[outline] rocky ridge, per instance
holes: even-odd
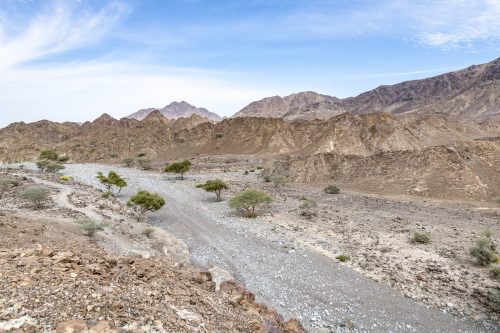
[[[192,115],[196,115],[207,118],[211,121],[219,121],[223,119],[215,113],[211,112],[204,108],[199,108],[192,105],[184,101],[178,102],[174,101],[168,105],[163,108],[158,109],[154,108],[142,109],[126,117],[127,118],[132,119],[141,120],[147,117],[151,112],[158,111],[165,117],[169,119],[188,118],[192,116]]]
[[[275,117],[291,120],[327,119],[348,112],[356,115],[383,112],[396,114],[407,113],[430,114],[442,114],[471,119],[486,119],[500,114],[500,58],[491,62],[484,64],[471,66],[462,70],[451,72],[425,79],[402,82],[394,85],[385,85],[363,93],[355,97],[341,99],[312,92],[302,92],[283,97],[276,96],[265,98],[259,101],[253,102],[232,117]]]

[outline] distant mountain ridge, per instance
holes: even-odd
[[[133,119],[141,120],[145,118],[154,111],[158,110],[164,117],[169,119],[188,118],[194,115],[198,115],[207,118],[212,121],[220,121],[223,119],[215,113],[211,112],[204,108],[199,108],[188,103],[184,101],[178,102],[175,101],[164,107],[160,109],[156,108],[152,108],[142,109],[126,117],[126,118]]]
[[[495,116],[500,115],[500,58],[491,62],[479,65],[474,65],[464,69],[421,80],[408,81],[392,85],[384,85],[354,97],[342,99],[313,92],[301,92],[284,97],[276,96],[266,98],[251,103],[232,117],[263,117],[282,118],[288,120],[298,120],[327,119],[347,112],[358,115],[382,112],[397,114],[405,113],[436,114],[443,114],[472,119],[484,119]]]

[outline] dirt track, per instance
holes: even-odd
[[[175,181],[169,176],[129,169],[117,169],[120,173],[129,179],[129,186],[123,191],[123,199],[140,189],[157,192],[166,198],[167,205],[157,214],[150,216],[150,223],[164,228],[188,244],[194,263],[205,266],[218,266],[226,269],[256,294],[257,298],[276,308],[279,312],[288,316],[300,318],[305,326],[312,331],[347,330],[353,325],[356,331],[371,332],[494,332],[495,328],[487,327],[443,312],[411,300],[389,287],[376,282],[316,252],[305,248],[289,249],[283,246],[283,240],[271,233],[254,233],[252,225],[266,223],[264,218],[249,220],[238,217],[228,209],[225,202],[215,203],[208,194],[194,188],[194,184],[203,180],[204,176],[192,175],[188,181]],[[89,184],[98,185],[95,179],[96,171],[108,171],[110,166],[88,165],[68,165],[65,173]]]

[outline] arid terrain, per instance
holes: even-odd
[[[0,129],[0,178],[6,191],[0,198],[0,283],[8,287],[0,291],[0,332],[68,332],[70,328],[98,332],[257,332],[500,332],[500,269],[496,255],[500,241],[500,59],[426,79],[379,87],[355,97],[343,99],[307,92],[256,101],[225,120],[203,108],[197,108],[185,102],[174,102],[161,109],[144,109],[119,120],[106,114],[85,123],[41,121],[31,123],[17,122]],[[230,199],[249,187],[268,193],[269,203],[244,217],[241,211],[230,208]],[[126,202],[142,189],[160,195],[166,203],[137,222]],[[50,200],[37,210],[30,206],[22,192],[32,185],[50,188]],[[118,193],[110,194],[95,176],[115,170],[128,184]],[[227,185],[220,201],[196,186],[218,177]],[[82,234],[83,216],[103,223],[93,237]],[[490,256],[486,265],[480,265],[470,250],[482,241]],[[182,177],[164,172],[166,164],[185,159]]]
[[[187,245],[157,227],[152,237],[147,237],[140,233],[147,225],[133,220],[121,202],[115,199],[102,199],[101,192],[77,182],[62,182],[59,177],[21,170],[0,171],[0,177],[15,177],[19,183],[6,192],[0,202],[0,280],[3,287],[0,292],[0,332],[80,332],[87,327],[90,332],[201,332],[303,332],[300,324],[294,320],[285,324],[275,311],[254,302],[254,296],[239,285],[218,275],[191,266]],[[33,210],[29,202],[20,196],[23,190],[35,185],[42,185],[51,190],[51,198],[41,209]],[[83,216],[106,221],[106,230],[91,238],[85,236],[75,221]]]

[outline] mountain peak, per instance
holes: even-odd
[[[215,113],[211,112],[204,108],[200,108],[196,107],[185,101],[174,101],[161,109],[157,109],[153,108],[145,109],[140,110],[128,116],[127,118],[131,118],[141,120],[148,116],[151,113],[155,111],[159,111],[163,117],[170,119],[187,118],[195,114],[209,119],[211,121],[219,121],[223,119]]]

